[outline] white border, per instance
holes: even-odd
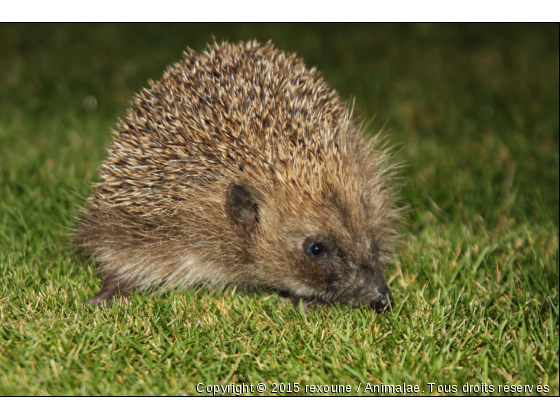
[[[85,22],[108,21],[113,22],[128,21],[190,21],[194,22],[215,21],[221,22],[230,21],[255,22],[264,21],[296,21],[300,22],[311,21],[427,21],[431,22],[452,21],[483,21],[488,22],[527,21],[535,22],[544,21],[556,22],[560,20],[560,2],[549,0],[522,1],[518,0],[358,0],[335,1],[331,0],[289,0],[275,1],[253,0],[214,0],[210,1],[190,0],[159,0],[155,2],[139,0],[97,0],[93,2],[83,2],[72,0],[20,0],[21,1],[3,1],[1,19],[11,22],[20,21],[81,21]]]
[[[430,420],[437,418],[452,418],[456,420],[479,418],[502,418],[507,420],[552,417],[557,408],[557,400],[553,398],[535,399],[517,397],[509,398],[481,397],[469,400],[458,397],[433,398],[403,397],[398,398],[388,397],[354,398],[321,397],[317,399],[295,397],[288,400],[274,397],[268,398],[226,398],[216,402],[204,397],[194,398],[93,398],[78,397],[80,398],[43,398],[39,399],[23,398],[2,398],[2,411],[5,418],[53,420],[90,420],[132,419],[137,420],[178,419],[238,420],[265,419],[309,419],[313,418],[343,420],[350,418],[381,419],[395,418],[399,419]]]

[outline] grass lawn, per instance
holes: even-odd
[[[419,394],[463,394],[465,384],[480,386],[469,390],[474,394],[559,395],[559,277],[558,254],[559,193],[559,25],[403,25],[294,25],[0,25],[0,395],[197,395],[196,385],[267,384],[266,394],[273,394],[274,383],[299,384],[299,393],[306,393],[305,385],[349,385],[361,395],[367,385],[419,385]],[[400,251],[386,275],[397,304],[389,315],[335,305],[304,314],[277,295],[198,289],[160,295],[133,294],[130,303],[91,308],[83,303],[101,287],[94,264],[82,261],[69,250],[67,232],[74,225],[75,208],[87,194],[111,140],[110,132],[133,96],[150,78],[157,79],[187,46],[200,51],[214,36],[219,40],[273,39],[278,48],[296,52],[311,66],[317,66],[343,98],[356,97],[355,113],[373,121],[369,129],[373,135],[385,125],[392,143],[401,145],[403,204],[410,205]],[[528,386],[522,389],[503,388],[505,384]]]

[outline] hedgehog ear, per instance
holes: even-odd
[[[244,185],[236,183],[232,183],[229,187],[227,193],[226,206],[226,210],[232,220],[243,227],[247,232],[251,232],[256,227],[258,220],[258,205],[254,198],[254,197],[249,188]]]

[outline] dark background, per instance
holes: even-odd
[[[465,223],[476,215],[457,207],[457,203],[471,207],[490,224],[496,223],[494,204],[507,201],[509,181],[518,194],[508,214],[518,219],[546,217],[558,223],[558,91],[558,25],[526,25],[356,24],[334,25],[312,24],[216,24],[212,25],[180,24],[37,24],[19,25],[5,24],[0,27],[0,124],[6,126],[17,120],[27,125],[44,118],[58,121],[66,127],[72,126],[79,130],[90,122],[101,123],[104,145],[109,141],[108,130],[128,105],[132,94],[148,84],[146,80],[159,78],[167,66],[179,60],[186,46],[200,51],[212,40],[272,40],[279,48],[298,53],[309,66],[316,66],[344,99],[356,98],[356,114],[367,120],[375,117],[371,126],[372,134],[384,126],[388,129],[390,141],[404,146],[403,161],[412,166],[405,170],[406,176],[422,183],[404,192],[414,206],[425,206],[429,195],[446,216]],[[443,188],[429,189],[428,183],[446,182],[452,178],[458,181],[455,194]],[[427,179],[419,179],[415,171],[421,172]]]

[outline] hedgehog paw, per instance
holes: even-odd
[[[119,284],[111,283],[106,283],[98,294],[91,298],[85,302],[89,305],[97,305],[105,303],[114,298],[119,299],[126,300],[130,295],[129,291],[124,289]]]

